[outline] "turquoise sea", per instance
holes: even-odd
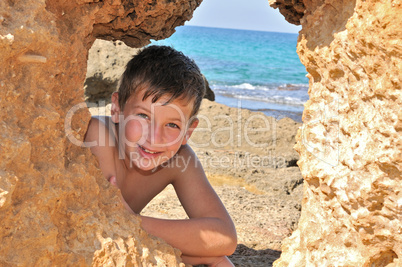
[[[225,104],[229,106],[245,108],[255,111],[261,111],[270,116],[278,118],[289,117],[300,122],[304,104],[308,99],[308,80],[305,76],[307,73],[304,66],[300,63],[296,50],[297,34],[270,32],[202,27],[194,26],[183,26],[177,28],[175,33],[168,39],[152,42],[156,44],[170,45],[195,60],[202,72],[208,80],[212,89],[215,93],[217,102]]]

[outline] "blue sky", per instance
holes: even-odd
[[[298,26],[288,23],[280,13],[278,9],[274,9],[269,6],[268,0],[203,0],[200,6],[195,10],[193,18],[188,22],[186,22],[186,25],[226,28],[241,29],[267,31],[297,33],[301,30],[301,26]]]

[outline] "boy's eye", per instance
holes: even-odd
[[[148,119],[148,115],[147,115],[143,113],[139,113],[139,114],[136,115],[140,117],[142,118],[147,119]]]
[[[180,129],[180,128],[177,124],[173,123],[168,123],[167,125],[168,127]]]

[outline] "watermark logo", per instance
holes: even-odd
[[[264,115],[260,113],[255,113],[245,118],[242,116],[241,103],[239,99],[237,110],[237,114],[216,114],[209,116],[203,114],[199,114],[186,120],[186,117],[181,109],[177,106],[173,104],[168,104],[176,113],[177,121],[180,121],[182,126],[179,133],[174,134],[166,143],[160,143],[155,140],[155,136],[158,131],[156,124],[157,118],[155,111],[156,108],[165,106],[164,104],[156,103],[152,104],[150,108],[150,112],[148,121],[144,121],[141,117],[133,114],[126,117],[121,114],[119,115],[118,134],[119,141],[133,147],[133,143],[138,143],[142,144],[146,142],[156,147],[167,147],[182,140],[189,129],[191,123],[195,118],[200,122],[193,132],[204,133],[210,137],[208,139],[198,140],[190,139],[189,143],[193,146],[198,148],[211,147],[219,148],[230,147],[234,148],[246,145],[254,148],[275,147],[277,139],[277,123],[275,119]],[[74,106],[68,111],[65,121],[65,130],[67,138],[75,145],[84,147],[105,146],[105,139],[88,142],[82,141],[76,138],[72,126],[73,117],[75,113],[82,109],[99,107],[95,104],[88,104],[84,102]],[[133,142],[126,135],[128,125],[134,125],[139,124],[136,128],[141,129],[141,133]],[[104,127],[99,129],[99,136],[106,136],[110,130]],[[106,117],[104,113],[94,117]],[[104,106],[104,103],[99,104]],[[257,138],[262,136],[264,138]]]
[[[281,155],[276,156],[275,151],[277,143],[277,121],[273,118],[264,115],[260,113],[249,113],[245,116],[241,108],[241,103],[239,99],[237,109],[231,109],[224,113],[200,114],[192,118],[188,118],[189,114],[184,114],[182,109],[172,103],[166,104],[154,103],[148,108],[149,114],[145,110],[124,115],[118,114],[118,124],[114,124],[99,106],[105,106],[105,103],[95,104],[80,103],[74,106],[68,111],[65,121],[65,129],[67,138],[75,145],[89,148],[94,147],[114,146],[118,151],[119,159],[130,158],[130,163],[147,167],[155,166],[174,167],[185,170],[190,164],[189,159],[167,156],[143,158],[140,154],[131,152],[138,150],[138,146],[152,154],[166,151],[160,155],[174,155],[169,151],[171,146],[178,148],[183,143],[183,138],[187,138],[191,123],[195,119],[199,122],[192,135],[198,137],[189,139],[188,143],[194,148],[198,149],[202,152],[205,148],[211,151],[221,151],[207,155],[200,153],[197,160],[191,162],[200,163],[207,168],[238,169],[261,168],[267,167],[274,168],[286,167],[286,161]],[[87,108],[99,108],[98,120],[107,120],[104,127],[97,127],[97,139],[88,141],[76,137],[73,127],[74,114]],[[161,111],[166,106],[171,107],[170,111]],[[180,129],[175,128],[176,124],[181,125]],[[246,151],[253,151],[256,155]]]
[[[312,112],[317,119],[304,123],[301,129],[302,142],[306,149],[319,160],[328,164],[334,167],[339,164],[339,124],[340,126],[339,117],[339,100],[337,98],[328,104],[322,103],[314,110]]]

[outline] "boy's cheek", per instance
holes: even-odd
[[[148,129],[147,125],[138,120],[131,120],[126,123],[125,128],[125,135],[127,140],[131,142],[139,142],[144,143],[147,135]]]
[[[171,131],[166,134],[166,146],[173,149],[178,148],[176,147],[181,146],[183,139],[185,136],[185,132],[183,131]]]

